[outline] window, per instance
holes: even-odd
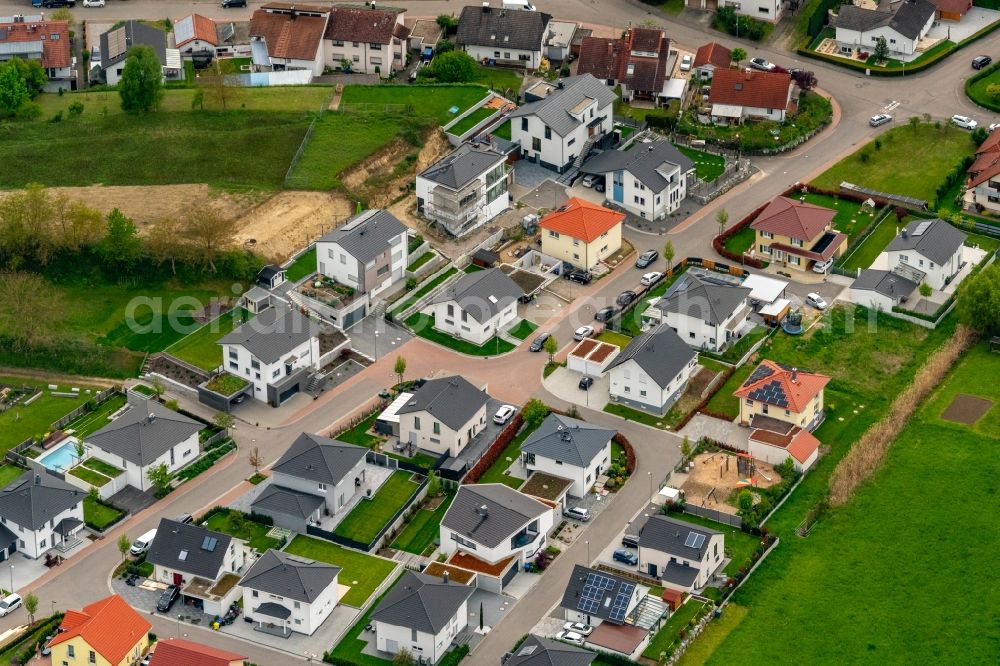
[[[299,607],[300,609],[300,603],[299,601],[295,601],[294,604],[294,608],[298,609]]]
[[[382,63],[382,59],[381,57],[377,57],[371,56],[369,60],[370,60],[370,64],[375,65],[381,65]]]
[[[381,267],[380,267],[377,272],[377,276],[381,276],[389,272],[390,271],[390,267],[389,265],[385,265]]]
[[[518,59],[521,61],[529,61],[531,57],[527,54],[519,54]]]
[[[647,393],[647,391],[645,390],[640,390],[640,396],[645,397],[646,397]]]
[[[95,664],[96,664],[96,655],[95,651],[91,650],[89,652],[88,659],[88,663]]]
[[[251,367],[255,370],[259,370],[260,368],[260,364],[257,360],[253,359],[251,361]]]
[[[238,356],[236,350],[232,349],[230,349],[228,353],[230,359],[235,360],[237,360]]]
[[[625,393],[630,393],[630,387],[628,386],[624,386],[623,389]]]
[[[75,658],[75,648],[76,647],[71,644],[67,646],[67,656],[71,658]]]
[[[432,428],[433,434],[438,435],[439,435],[441,431],[439,422],[434,422]]]
[[[374,43],[370,43],[370,48],[377,51],[382,49],[382,45],[380,44]]]
[[[551,136],[551,128],[547,126],[544,129],[544,138],[549,141],[552,137]]]
[[[769,407],[765,402],[763,405],[762,403],[761,413],[766,414],[768,414],[768,411]]]
[[[537,151],[541,151],[541,139],[537,137],[532,137],[532,150]]]
[[[347,259],[346,254],[342,253],[340,255],[340,262],[343,266],[347,263]]]
[[[420,430],[421,428],[420,418],[415,416],[414,421],[414,430]]]
[[[281,368],[277,368],[279,369],[274,370],[272,374],[272,379],[279,377],[281,370]]]
[[[567,142],[567,147],[572,145],[575,144],[576,140],[574,137]]]
[[[510,52],[504,52],[504,59],[510,60]]]
[[[416,629],[411,629],[411,640],[412,642],[416,642],[418,640],[417,636],[417,632],[418,633]]]
[[[333,42],[333,46],[338,47],[343,47],[344,45],[344,41],[342,40],[334,40]]]
[[[791,240],[790,238],[790,245],[794,247],[802,247],[805,245],[804,244],[803,240],[799,239],[792,238]]]
[[[355,62],[360,62],[360,55],[354,55],[352,59],[354,63]],[[356,44],[355,45],[356,47]]]
[[[355,41],[356,42],[352,42],[353,47],[357,47],[359,46],[359,42]]]
[[[448,317],[454,316],[454,307],[452,304],[448,304],[447,307],[447,316],[450,316]]]
[[[773,239],[774,236],[773,233],[765,231],[760,231],[761,238],[769,239]]]
[[[238,365],[235,361],[230,361],[229,365],[230,369],[239,371],[238,370]]]
[[[580,243],[579,239],[575,239],[574,237],[573,242],[574,247],[579,247]]]
[[[748,407],[752,407],[754,403],[754,401],[748,398],[748,399],[745,400],[745,403]]]
[[[318,485],[318,489],[322,491],[326,491],[327,489],[327,484],[319,481]]]
[[[579,258],[580,258],[578,253],[573,253],[573,256],[574,260],[579,260]]]
[[[521,127],[522,131],[528,131],[528,117],[527,119],[526,117],[521,119]]]
[[[771,254],[771,249],[769,245],[760,244],[759,248],[761,253],[764,254]]]
[[[690,333],[689,331],[689,338],[693,339],[695,338],[695,334],[692,330]]]
[[[789,256],[788,259],[789,263],[793,265],[800,265],[801,261],[799,257],[795,256]]]
[[[553,230],[549,230],[548,233],[550,238],[556,239],[560,238],[560,234],[557,232]]]
[[[40,548],[46,548],[47,544],[47,539],[41,539],[40,544]]]

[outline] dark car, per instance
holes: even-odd
[[[637,294],[631,290],[626,290],[619,295],[616,299],[616,303],[621,306],[624,307],[630,304],[637,298]]]
[[[972,61],[972,68],[978,70],[983,68],[991,64],[992,60],[991,56],[985,55],[981,55],[976,57]]]
[[[629,565],[634,566],[638,564],[638,558],[636,554],[623,548],[624,549],[616,549],[613,554],[613,558],[615,561],[622,562]]]
[[[594,382],[594,378],[587,376],[581,377],[578,387],[582,390],[588,390],[592,386]]]
[[[635,265],[638,268],[643,269],[649,266],[658,258],[659,254],[657,250],[647,250],[640,255],[637,259]]]
[[[630,548],[638,548],[638,536],[630,535],[627,534],[623,536],[621,543],[623,547]]]
[[[552,336],[548,333],[543,333],[535,338],[529,347],[529,351],[534,352],[538,352],[542,351],[545,341]]]
[[[592,276],[588,271],[582,270],[573,270],[565,275],[566,279],[582,284],[589,284],[592,280]]]
[[[620,308],[613,306],[608,306],[599,310],[595,314],[595,320],[599,322],[607,322],[615,318],[620,312]]]
[[[221,4],[222,8],[227,8],[246,7],[247,5],[246,0],[222,0]]]
[[[42,7],[49,8],[75,7],[76,0],[44,0],[41,4]]]
[[[193,522],[193,518],[191,514],[182,514],[176,518],[175,517],[175,522],[185,524],[189,524]]]
[[[164,613],[169,611],[180,595],[179,587],[175,585],[171,585],[164,590],[159,599],[156,606],[157,610]]]

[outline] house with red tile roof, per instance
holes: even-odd
[[[126,666],[137,662],[149,647],[148,633],[152,625],[117,595],[112,595],[77,610],[67,611],[57,633],[50,643],[53,664],[97,664],[115,666]]]
[[[974,162],[967,171],[967,178],[965,200],[975,206],[979,211],[986,210],[996,213],[1000,213],[1000,129],[991,132],[987,138],[977,149]]]
[[[321,75],[326,64],[324,39],[330,14],[330,7],[274,2],[269,3],[254,11],[250,23],[250,41],[252,61],[256,71],[264,72],[294,70],[308,70],[314,75]]]
[[[156,644],[150,666],[243,666],[247,656],[179,638],[168,638],[159,640]]]
[[[724,46],[715,42],[710,42],[703,45],[697,50],[693,63],[693,68],[694,75],[703,80],[710,81],[716,69],[729,69],[732,63],[731,50]]]
[[[740,399],[739,424],[757,429],[761,428],[788,435],[792,432],[780,424],[785,423],[811,432],[824,420],[824,389],[830,380],[830,376],[801,370],[765,359],[753,371],[747,379],[733,394]]]
[[[780,122],[797,112],[797,97],[793,94],[796,89],[789,74],[785,72],[768,72],[749,69],[744,70],[716,69],[713,76],[709,96],[712,121],[717,124],[738,124],[748,120],[769,120]]]
[[[833,228],[833,222],[836,212],[831,209],[782,196],[774,198],[750,225],[755,232],[755,242],[750,254],[759,256],[772,263],[778,263],[784,267],[802,271],[807,270],[817,262],[824,262],[842,255],[847,249],[847,236]]]
[[[188,54],[198,51],[209,51],[214,54],[216,48],[220,42],[214,20],[199,14],[191,14],[178,20],[174,25],[175,46],[184,54]]]
[[[568,200],[563,206],[542,218],[539,223],[542,236],[542,253],[588,271],[600,262],[620,249],[624,214],[575,197]]]
[[[951,21],[961,21],[967,12],[971,11],[973,4],[972,0],[931,0],[937,9],[937,16],[940,20]]]
[[[748,451],[755,459],[774,465],[779,465],[791,458],[794,468],[801,473],[811,468],[818,458],[820,442],[814,435],[807,430],[778,420],[774,425],[781,425],[772,429],[762,427],[753,429],[748,439]]]
[[[72,80],[75,75],[72,69],[72,59],[68,25],[67,21],[46,21],[40,15],[8,17],[0,20],[0,62],[16,57],[37,62],[44,68],[49,79],[48,89],[55,91],[61,88],[70,89]]]
[[[629,101],[636,99],[658,101],[665,98],[665,86],[670,77],[668,66],[670,43],[663,30],[633,27],[628,30],[623,39],[612,39],[588,37],[583,39],[578,67],[578,74],[589,73],[611,85],[621,85],[622,100]]]
[[[334,6],[330,11],[330,16],[323,38],[327,55],[326,66],[335,69],[343,69],[346,63],[350,71],[379,75],[386,79],[405,66],[405,57],[410,30],[404,26],[405,10]]]

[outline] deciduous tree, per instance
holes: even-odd
[[[248,460],[249,464],[253,467],[255,475],[259,474],[259,470],[263,463],[262,455],[258,447],[254,446],[249,453]]]
[[[548,354],[548,358],[549,362],[552,362],[554,358],[554,354],[558,352],[558,343],[555,336],[551,335],[543,342],[543,347],[544,351]]]
[[[162,463],[151,467],[147,470],[147,479],[160,491],[166,490],[170,486],[171,476],[166,463]]]
[[[99,250],[105,265],[113,270],[126,273],[130,272],[142,255],[142,242],[138,234],[137,228],[133,220],[122,213],[119,209],[115,208],[108,215],[106,221],[106,233],[100,244]]]
[[[131,541],[129,537],[125,532],[118,537],[116,544],[120,554],[124,561],[131,547]]]
[[[213,418],[213,424],[228,433],[228,431],[235,425],[235,418],[229,413],[220,411],[215,414]]]
[[[458,83],[471,81],[475,76],[476,61],[464,51],[452,51],[447,53],[437,55],[430,66],[430,73],[438,82],[447,83]]]
[[[798,87],[803,91],[809,91],[816,87],[818,83],[817,77],[813,71],[800,69],[796,69],[792,74],[791,77]]]
[[[177,218],[163,218],[156,222],[151,228],[146,238],[145,243],[146,250],[153,261],[159,265],[169,262],[171,269],[171,274],[176,275],[176,266],[178,261],[183,261],[189,258],[191,253],[191,246],[185,239],[183,226]]]
[[[398,378],[398,384],[403,382],[406,369],[407,365],[406,359],[402,355],[397,356],[394,364],[394,372]]]
[[[0,111],[7,115],[13,115],[29,97],[27,85],[12,61],[0,66]]]
[[[747,52],[742,48],[737,47],[731,50],[731,62],[739,67],[741,62],[745,60],[748,56]]]
[[[663,254],[667,267],[667,274],[672,275],[673,260],[675,257],[675,251],[672,242],[668,240],[665,243],[663,249]]]
[[[147,113],[157,108],[163,96],[161,64],[155,52],[148,46],[136,45],[129,50],[118,86],[122,110],[132,113]]]
[[[535,397],[526,403],[522,411],[522,417],[526,425],[531,428],[536,427],[547,417],[550,411],[548,407],[542,402]]]
[[[4,294],[0,301],[0,308],[8,335],[14,340],[14,351],[29,349],[50,330],[52,323],[58,321],[57,315],[60,309],[60,301],[49,287],[45,280],[36,274],[24,272],[0,272],[0,293]]]
[[[728,212],[723,208],[717,212],[715,217],[716,221],[719,226],[719,234],[723,233],[728,222],[729,218]]]
[[[224,218],[215,211],[209,208],[205,208],[193,212],[185,227],[185,234],[190,240],[196,254],[200,256],[205,266],[213,272],[217,270],[214,262],[219,252],[231,243],[236,226],[236,220],[232,218]]]
[[[35,615],[38,609],[39,601],[38,597],[34,593],[30,592],[23,597],[23,604],[29,616],[29,624],[34,622]]]
[[[1000,335],[1000,263],[995,263],[973,276],[966,278],[959,286],[957,296],[956,309],[960,320],[972,329],[986,336]]]

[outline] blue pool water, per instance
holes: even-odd
[[[67,440],[54,449],[36,460],[42,464],[49,470],[66,471],[77,461],[76,445],[74,440]]]

